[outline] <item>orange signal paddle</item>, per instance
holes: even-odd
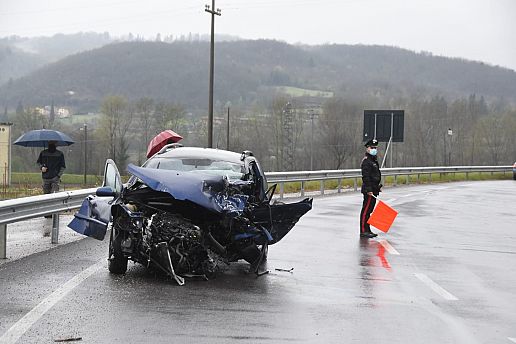
[[[377,198],[377,204],[370,217],[367,222],[369,224],[386,233],[387,233],[394,221],[398,213],[397,211],[382,201]]]

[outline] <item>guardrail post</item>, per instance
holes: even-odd
[[[394,181],[393,186],[397,186],[397,175],[394,175]]]
[[[356,177],[353,179],[354,183],[353,181],[354,185],[354,191],[357,191],[358,187],[358,180]]]
[[[6,254],[6,250],[7,230],[7,224],[0,224],[0,259],[5,259],[7,258]]]
[[[429,184],[433,183],[432,182],[432,174],[430,171],[429,178]]]
[[[300,193],[301,197],[303,197],[305,192],[304,191],[304,181],[301,181],[301,188]]]
[[[283,199],[284,193],[284,182],[280,182],[280,199]]]
[[[52,214],[52,223],[51,242],[53,244],[58,244],[59,230],[59,213],[56,213]]]
[[[418,172],[417,177],[417,184],[420,184],[420,175]]]
[[[338,193],[341,193],[342,184],[342,180],[340,177],[338,180]]]
[[[321,180],[320,183],[321,195],[324,195],[324,180]]]
[[[470,173],[466,172],[466,180],[470,179],[469,178],[469,174]]]

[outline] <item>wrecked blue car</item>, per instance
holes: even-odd
[[[127,170],[132,175],[127,184],[123,186],[116,165],[110,160],[106,162],[104,185],[97,190],[97,194],[86,199],[69,227],[83,234],[103,240],[111,223],[109,251],[109,271],[119,275],[126,272],[129,259],[153,269],[161,270],[180,284],[184,284],[184,278],[197,276],[208,279],[222,271],[232,262],[242,259],[250,263],[250,270],[259,273],[259,266],[267,258],[268,246],[280,241],[312,206],[312,199],[307,198],[299,202],[287,204],[272,200],[276,184],[268,188],[266,178],[257,160],[249,150],[240,154],[223,150],[176,146],[172,144],[163,148],[140,167],[129,165]]]

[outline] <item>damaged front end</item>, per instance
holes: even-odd
[[[126,272],[128,259],[163,272],[180,284],[184,284],[184,277],[212,278],[227,268],[230,262],[244,259],[251,265],[250,270],[256,272],[261,262],[266,258],[268,245],[278,242],[289,232],[302,215],[311,209],[313,200],[307,199],[293,204],[271,204],[264,191],[265,179],[258,166],[250,162],[248,172],[238,179],[231,179],[224,175],[143,167],[129,165],[128,171],[134,176],[129,186],[123,189],[111,206],[111,218],[112,226],[109,249],[109,272],[120,274]],[[79,213],[74,221],[85,221],[86,214]]]

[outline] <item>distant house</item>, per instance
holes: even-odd
[[[55,107],[54,110],[55,114],[57,118],[66,118],[71,116],[70,111],[68,108],[60,107]],[[34,110],[38,113],[46,117],[49,117],[51,112],[51,106],[44,106],[43,108],[39,107],[35,107]]]
[[[57,108],[55,111],[57,117],[60,118],[65,118],[70,117],[70,110],[66,108]]]
[[[46,106],[42,108],[40,107],[36,107],[35,106],[34,111],[40,114],[41,115],[48,117],[50,114],[50,106]]]

